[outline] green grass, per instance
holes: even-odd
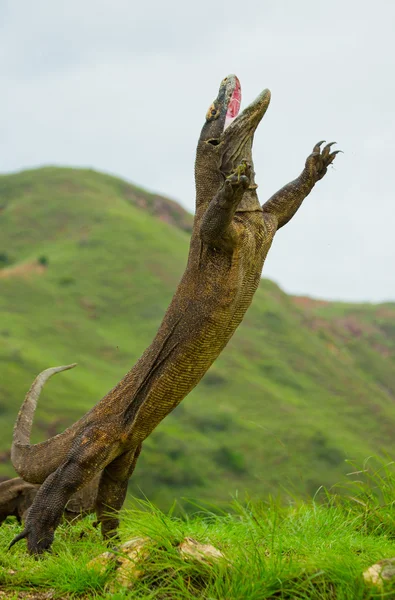
[[[147,536],[152,539],[153,550],[150,556],[144,560],[141,567],[143,575],[128,591],[113,582],[113,570],[103,574],[90,570],[86,565],[91,559],[107,550],[89,517],[73,526],[63,525],[58,529],[52,553],[37,561],[27,556],[24,541],[6,553],[5,548],[19,528],[11,522],[0,528],[0,590],[6,590],[10,599],[20,590],[41,592],[49,589],[55,591],[55,597],[188,599],[197,598],[228,600],[245,599],[258,600],[279,598],[286,599],[343,599],[394,598],[395,586],[388,583],[382,593],[365,585],[362,576],[363,571],[378,560],[395,556],[395,481],[393,464],[370,459],[359,472],[351,475],[343,494],[321,490],[314,500],[306,502],[295,501],[285,508],[273,499],[257,503],[234,501],[228,509],[215,512],[194,507],[195,513],[176,518],[172,512],[165,514],[147,502],[136,500],[134,509],[122,511],[122,542],[137,536]],[[224,560],[210,565],[181,560],[175,547],[187,536],[211,544],[224,554]]]
[[[395,304],[363,305],[318,302],[288,296],[272,282],[263,280],[239,330],[199,385],[146,441],[129,489],[132,496],[145,496],[166,512],[176,497],[185,510],[191,506],[182,497],[226,507],[233,495],[249,493],[253,500],[280,494],[283,499],[311,497],[321,485],[330,487],[347,473],[347,460],[362,461],[367,455],[392,453],[395,422]],[[41,396],[34,427],[35,442],[64,429],[88,410],[115,385],[151,342],[186,264],[191,217],[176,204],[112,177],[89,170],[45,168],[0,177],[0,380],[0,476],[13,476],[8,456],[14,420],[24,396],[36,374],[49,366],[78,362],[78,368],[52,379]]]

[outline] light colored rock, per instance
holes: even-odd
[[[126,587],[130,586],[135,580],[140,578],[145,573],[139,566],[149,557],[150,551],[150,545],[152,548],[152,541],[148,538],[136,537],[123,544],[120,548],[121,552],[125,556],[117,555],[117,562],[118,566],[116,576],[116,581],[120,584]]]
[[[118,547],[116,551],[103,553],[90,561],[87,565],[87,569],[93,569],[102,575],[113,568],[115,574],[115,578],[113,583],[117,582],[124,586],[128,586],[132,585],[134,581],[143,575],[143,571],[137,566],[149,557],[149,546],[153,544],[151,539],[142,537],[135,537]]]
[[[181,557],[187,560],[192,559],[210,564],[224,558],[224,555],[215,547],[209,544],[202,544],[187,536],[178,547]]]
[[[371,585],[381,588],[383,587],[384,582],[394,580],[395,582],[395,556],[394,558],[384,559],[378,562],[370,567],[364,571],[363,576],[365,582]]]
[[[144,575],[144,565],[150,557],[151,551],[157,544],[151,539],[147,537],[135,537],[118,547],[116,551],[110,552],[106,552],[92,559],[86,566],[90,569],[94,569],[102,575],[113,569],[114,575],[109,586],[110,591],[115,589],[117,585],[121,585],[125,587],[131,588],[136,580],[140,578]],[[219,560],[224,559],[224,555],[220,551],[210,544],[202,544],[187,536],[178,547],[179,554],[185,560],[193,560],[205,563],[210,565]]]
[[[111,563],[115,569],[116,564],[116,555],[112,552],[105,552],[98,556],[93,559],[87,563],[87,568],[92,569],[103,575],[108,568],[109,570]]]

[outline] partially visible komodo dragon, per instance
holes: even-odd
[[[278,191],[262,207],[258,200],[252,157],[253,135],[269,104],[270,92],[266,89],[238,116],[242,90],[237,77],[232,75],[222,80],[217,98],[208,110],[198,143],[195,166],[196,210],[186,269],[154,340],[131,370],[83,417],[62,433],[42,443],[30,445],[30,432],[38,395],[50,375],[76,366],[71,365],[47,369],[36,378],[20,410],[14,430],[12,459],[15,469],[26,481],[43,483],[31,507],[24,529],[11,544],[26,537],[29,552],[38,555],[50,547],[64,507],[70,497],[102,470],[96,505],[97,516],[104,538],[114,537],[118,526],[118,513],[124,502],[128,481],[134,469],[144,440],[196,385],[224,348],[240,323],[260,282],[262,267],[276,232],[291,219],[314,186],[326,173],[337,152],[331,152],[331,143],[321,149],[322,141],[315,145],[299,177]]]
[[[41,485],[26,482],[21,478],[17,477],[6,481],[0,482],[0,527],[7,517],[12,516],[16,517],[19,523],[26,519],[27,513],[33,502]],[[72,521],[80,517],[90,513],[94,511],[100,475],[96,475],[87,485],[79,490],[71,496],[64,509],[63,516],[68,521]]]

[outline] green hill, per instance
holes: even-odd
[[[286,489],[297,495],[314,493],[320,485],[331,485],[351,469],[344,459],[359,461],[372,454],[392,452],[395,421],[395,304],[363,305],[322,302],[288,296],[270,281],[263,280],[247,316],[224,352],[199,385],[147,440],[130,486],[133,494],[143,493],[163,508],[182,496],[222,504],[235,492],[260,497]],[[20,404],[35,375],[48,366],[78,362],[78,368],[52,379],[41,397],[35,425],[35,442],[62,430],[94,404],[121,378],[151,341],[186,264],[192,217],[174,202],[149,193],[116,178],[89,170],[45,168],[0,177],[0,475],[12,475],[8,456],[13,424]]]

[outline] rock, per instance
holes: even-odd
[[[395,582],[395,556],[394,558],[384,559],[378,562],[370,567],[364,571],[363,576],[365,582],[371,585],[381,588],[383,587],[384,582],[393,580]]]
[[[144,564],[148,563],[152,551],[157,545],[153,540],[147,537],[135,537],[117,548],[116,551],[103,553],[90,561],[86,566],[90,569],[94,569],[99,573],[103,575],[108,571],[114,570],[114,576],[111,581],[110,590],[114,590],[117,584],[122,586],[131,588],[136,580],[141,578],[144,574]],[[189,561],[193,560],[210,565],[219,560],[224,559],[224,555],[220,551],[210,544],[202,544],[187,536],[177,547],[180,557]]]
[[[96,570],[99,574],[103,575],[111,566],[115,568],[116,564],[116,555],[112,552],[105,552],[88,562],[86,568]]]
[[[147,559],[149,555],[149,546],[153,544],[151,539],[144,537],[135,537],[121,545],[114,552],[106,552],[92,559],[87,565],[88,569],[93,569],[102,575],[111,570],[115,570],[115,577],[113,583],[117,582],[123,586],[128,587],[132,585],[135,580],[140,578],[143,574],[142,570],[137,566]]]
[[[124,556],[117,555],[117,566],[116,581],[123,586],[127,587],[142,576],[145,572],[139,567],[149,556],[150,545],[152,548],[152,541],[148,538],[136,537],[123,544],[120,549]]]
[[[224,555],[220,551],[210,544],[202,544],[187,536],[178,547],[179,552],[182,558],[189,559],[193,559],[210,564],[224,558]]]

